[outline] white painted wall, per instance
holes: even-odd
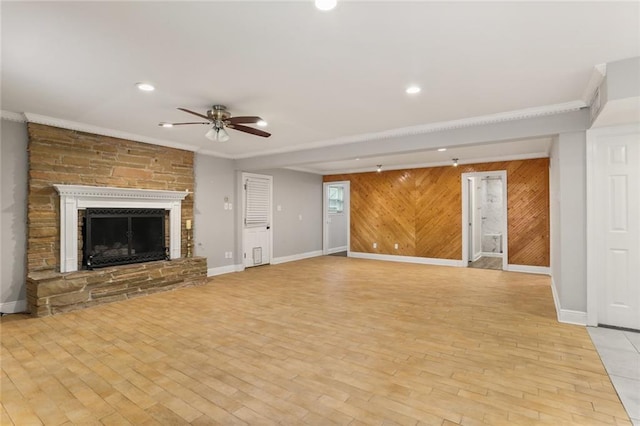
[[[586,132],[561,133],[553,140],[551,152],[550,194],[551,200],[551,267],[557,307],[560,319],[565,322],[586,323],[587,300],[586,294]]]
[[[286,258],[299,257],[306,257],[312,255],[322,255],[322,237],[323,187],[322,176],[314,174],[283,169],[254,171],[258,173],[273,176],[273,226],[272,230],[273,240],[273,263],[278,263]],[[281,211],[277,210],[277,205],[281,205]]]
[[[229,267],[231,272],[231,266],[243,262],[236,257],[235,242],[236,210],[241,208],[241,203],[237,202],[234,165],[234,160],[212,157],[196,153],[194,161],[194,176],[195,180],[194,207],[194,253],[198,256],[207,257],[207,269]],[[225,258],[225,252],[232,252],[233,259]]]
[[[28,137],[25,123],[3,120],[0,124],[1,129],[0,160],[1,167],[0,178],[1,200],[0,243],[0,312],[10,313],[23,311],[26,307],[26,245],[28,154],[27,153]]]

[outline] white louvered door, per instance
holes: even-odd
[[[270,176],[243,173],[243,247],[244,267],[251,267],[260,265],[269,264],[271,260],[271,224],[272,210],[271,206],[272,192],[272,177]]]

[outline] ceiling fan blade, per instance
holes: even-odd
[[[227,123],[232,124],[253,124],[257,123],[262,120],[260,117],[254,116],[241,116],[239,117],[232,117],[224,121]]]
[[[208,122],[182,122],[180,123],[167,123],[174,126],[179,125],[184,125],[201,124],[209,125],[212,123]],[[162,124],[160,124],[158,125],[162,126]]]
[[[176,108],[179,110],[195,115],[205,119],[210,120],[210,118],[205,115],[199,113],[183,108]]]
[[[227,127],[237,130],[255,135],[264,137],[268,137],[272,135],[271,134],[258,129],[256,129],[246,126],[234,124],[231,124]]]

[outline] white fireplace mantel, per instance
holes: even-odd
[[[87,208],[152,208],[169,210],[170,259],[181,258],[181,201],[190,193],[185,191],[148,190],[124,188],[53,184],[60,196],[60,272],[72,272],[78,270],[78,211]]]

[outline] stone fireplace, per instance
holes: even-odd
[[[85,209],[159,209],[169,211],[169,259],[176,259],[181,257],[181,203],[189,193],[185,191],[173,191],[151,190],[73,185],[53,184],[60,197],[60,272],[72,272],[78,270],[78,243],[79,239],[78,212]]]
[[[203,283],[206,279],[206,258],[186,258],[186,220],[193,220],[193,152],[33,123],[28,123],[29,153],[27,275],[27,299],[31,315],[44,316],[171,289]],[[163,246],[169,259],[151,260],[141,263],[112,265],[90,270],[83,268],[84,246],[83,225],[88,214],[96,213],[98,209],[126,209],[134,211],[127,220],[150,211],[163,212],[156,215],[156,221],[163,215],[165,237]],[[155,240],[150,250],[135,246],[123,241],[111,241],[111,249],[103,240],[97,249],[111,255],[126,252],[127,261],[133,260],[140,251],[155,252],[163,242]],[[157,227],[147,229],[149,223],[132,231],[157,233]],[[95,237],[105,239],[105,234]]]

